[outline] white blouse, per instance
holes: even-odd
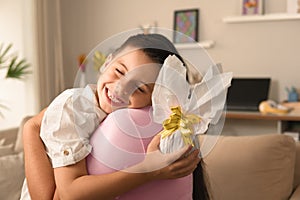
[[[83,159],[91,152],[92,148],[89,142],[90,137],[102,120],[106,117],[106,113],[100,109],[96,96],[96,85],[88,85],[84,88],[77,88],[65,90],[53,100],[45,112],[42,122],[40,135],[45,145],[47,153],[51,160],[53,168],[65,166],[73,164]]]

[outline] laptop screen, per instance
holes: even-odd
[[[229,87],[227,97],[227,110],[231,110],[252,111],[258,111],[260,102],[268,99],[269,90],[271,78],[233,78],[231,83],[231,87]]]

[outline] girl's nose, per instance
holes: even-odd
[[[130,80],[125,77],[122,77],[117,83],[115,90],[115,93],[124,100],[129,100],[129,98],[134,92],[137,88],[137,87],[134,80]]]

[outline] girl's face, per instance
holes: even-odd
[[[155,63],[141,50],[124,51],[127,53],[119,53],[117,57],[110,62],[107,66],[105,70],[100,76],[99,81],[98,79],[97,89],[100,107],[107,113],[110,113],[118,108],[122,108],[126,107],[131,108],[140,108],[151,105],[151,97],[155,81],[159,72],[160,68],[159,64]]]

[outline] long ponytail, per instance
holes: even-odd
[[[202,158],[195,170],[194,169],[193,176],[193,200],[210,200],[211,198],[209,191],[209,184],[208,179],[205,168],[205,163]]]

